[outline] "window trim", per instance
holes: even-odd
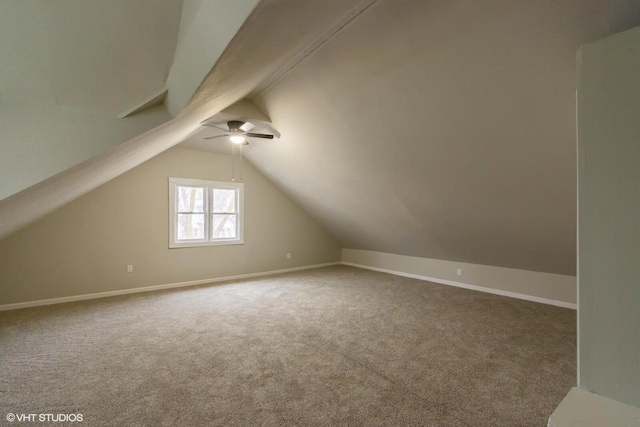
[[[214,181],[195,179],[169,177],[169,249],[193,247],[214,246],[237,245],[244,244],[244,183]],[[176,211],[177,191],[177,186],[186,186],[201,187],[205,188],[205,209],[203,213],[205,218],[205,239],[201,240],[178,240],[176,235],[177,227],[177,218],[178,212]],[[238,237],[234,239],[220,239],[212,240],[210,235],[211,231],[211,224],[213,220],[213,189],[237,189],[236,206],[236,210],[238,230]]]

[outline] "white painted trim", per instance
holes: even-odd
[[[203,279],[144,287],[119,290],[57,298],[0,305],[0,311],[5,311],[33,307],[78,301],[110,297],[137,293],[150,292],[160,290],[187,287],[220,282],[266,276],[332,266],[341,265],[341,262],[326,263],[261,272],[244,274],[214,278]]]
[[[460,282],[409,273],[382,268],[375,267],[343,261],[342,265],[350,266],[389,274],[447,285],[477,291],[515,298],[529,301],[551,305],[573,309],[577,308],[576,304],[518,293],[468,284]]]
[[[181,178],[169,177],[169,249],[211,246],[244,245],[244,183],[203,180],[199,179]],[[176,204],[178,196],[177,189],[179,185],[203,188],[205,192],[205,199],[204,204],[206,208],[202,214],[204,215],[204,231],[205,239],[201,240],[192,240],[178,241],[176,235],[177,213]],[[211,235],[212,230],[213,198],[212,192],[216,189],[231,189],[237,191],[236,204],[235,208],[237,220],[237,229],[238,237],[234,239],[213,239]]]

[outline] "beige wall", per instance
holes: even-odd
[[[495,293],[513,296],[509,293],[519,294],[527,299],[569,307],[576,303],[576,276],[570,276],[466,263],[399,255],[370,251],[351,249],[342,249],[342,262],[354,264],[426,277],[484,288]],[[457,276],[457,269],[462,269],[462,276]]]
[[[579,55],[578,104],[579,164],[579,358],[579,387],[640,408],[640,156],[640,26],[583,47]]]
[[[52,213],[30,226],[0,241],[0,305],[14,303],[134,288],[288,268],[340,261],[340,248],[328,234],[249,164],[244,163],[245,203],[245,245],[168,249],[168,177],[176,177],[231,181],[231,157],[176,148],[160,155]],[[126,273],[127,264],[134,264],[134,273]],[[286,260],[285,252],[292,252],[292,259]]]

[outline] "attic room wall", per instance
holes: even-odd
[[[231,157],[179,148],[173,148],[52,213],[30,226],[0,241],[0,305],[101,292],[120,290],[281,269],[340,261],[340,248],[330,236],[248,163],[244,163],[245,203],[245,245],[168,249],[168,177],[231,181]],[[134,265],[134,273],[126,273],[127,264]],[[292,252],[292,259],[286,260],[285,252]]]
[[[640,27],[627,31],[584,46],[579,53],[578,117],[579,149],[579,335],[579,369],[580,387],[598,394],[640,408],[640,58]]]
[[[43,102],[38,104],[0,104],[0,193],[0,200],[105,151],[113,146],[129,139],[169,120],[170,116],[164,106],[158,106],[125,119],[81,108],[57,105]]]
[[[577,300],[576,289],[576,277],[572,276],[459,262],[399,255],[366,250],[342,249],[342,260],[345,264],[378,271],[386,271],[394,274],[407,275],[431,281],[478,290],[575,309]]]

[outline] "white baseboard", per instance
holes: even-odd
[[[4,311],[48,305],[108,297],[176,288],[195,286],[204,284],[243,279],[279,274],[338,265],[345,265],[405,277],[483,292],[520,299],[567,308],[576,309],[576,304],[517,293],[479,286],[443,279],[370,266],[342,261],[284,269],[205,279],[166,284],[112,291],[57,298],[0,305],[0,311]]]
[[[42,300],[0,305],[0,311],[14,310],[18,309],[71,302],[109,297],[168,289],[194,286],[199,285],[220,282],[266,276],[298,271],[318,268],[338,265],[342,262],[327,263],[261,272],[214,278],[196,280],[174,283],[127,289],[64,297]]]
[[[370,270],[405,277],[447,285],[477,291],[515,298],[529,301],[551,305],[577,310],[577,304],[544,298],[502,290],[473,285],[455,281],[420,275],[393,270],[375,267],[343,261],[341,264],[358,268]]]

